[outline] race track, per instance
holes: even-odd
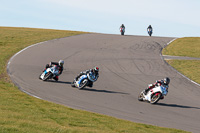
[[[85,110],[99,113],[135,122],[185,130],[196,133],[200,131],[200,87],[183,77],[163,61],[160,54],[162,48],[174,38],[155,37],[110,35],[100,34],[84,34],[45,42],[31,47],[21,52],[12,58],[8,66],[8,72],[13,82],[23,91],[31,95],[39,97],[39,98],[67,106],[72,108]],[[157,105],[152,105],[146,102],[139,102],[137,99],[138,95],[148,84],[152,83],[167,76],[170,77],[171,81],[168,94],[164,100],[160,100]],[[93,88],[87,88],[83,90],[72,88],[70,84],[79,72],[93,67],[97,65],[100,69],[100,76],[97,82],[95,82]],[[47,63],[51,61],[59,61],[61,58],[65,61],[63,74],[60,77],[59,82],[44,82],[38,79],[39,76]]]

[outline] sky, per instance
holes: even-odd
[[[66,30],[81,31],[101,33],[110,34],[120,34],[119,29],[120,25],[124,24],[126,28],[125,35],[137,35],[148,36],[146,28],[151,24],[153,28],[153,36],[176,37],[200,37],[200,0],[0,0],[0,26],[13,27],[25,27],[36,28],[53,29]]]

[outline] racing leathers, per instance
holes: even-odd
[[[156,86],[161,86],[161,85],[166,87],[167,92],[168,91],[169,85],[164,83],[164,80],[158,80],[153,84],[149,84],[149,87],[144,90],[144,92],[145,96],[148,92],[150,90]],[[160,97],[163,98],[165,97]]]
[[[63,66],[59,65],[59,63],[57,62],[51,62],[48,64],[46,64],[46,66],[44,70],[44,71],[48,68],[49,68],[55,65],[58,67],[59,71],[59,75],[61,75],[63,70]],[[57,76],[56,75],[53,79],[57,81],[58,81],[59,77]]]
[[[151,25],[149,25],[147,29],[148,32],[148,28],[149,30],[150,28],[153,33],[153,29]]]
[[[94,71],[94,69],[90,69],[85,71],[80,72],[80,73],[75,79],[77,82],[78,78],[79,78],[83,75],[86,75],[91,72],[95,77],[94,81],[98,81],[97,80],[99,76],[99,73]],[[93,82],[89,80],[89,82],[87,86],[92,87],[93,86]]]
[[[124,24],[122,24],[119,29],[121,29],[122,27],[123,31],[124,32],[125,32],[125,28]]]
[[[123,23],[120,27],[120,28],[124,28],[125,30],[125,27]]]

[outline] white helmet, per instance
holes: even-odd
[[[94,70],[95,72],[99,72],[99,68],[96,66],[95,65]]]
[[[64,65],[64,61],[62,60],[60,60],[59,63],[60,66],[63,66]]]

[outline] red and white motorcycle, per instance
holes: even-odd
[[[153,104],[157,103],[160,99],[164,99],[164,96],[166,96],[168,92],[168,87],[167,87],[163,85],[159,86],[156,86],[150,90],[149,90],[145,96],[144,91],[144,90],[139,94],[138,99],[140,101],[147,101],[151,103],[152,104]]]
[[[121,27],[120,29],[121,35],[124,35],[125,31],[125,30],[126,29]]]

